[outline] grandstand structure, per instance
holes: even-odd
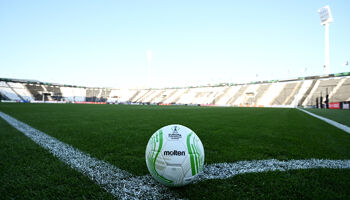
[[[86,102],[120,103],[137,104],[154,104],[169,105],[173,104],[190,105],[202,105],[264,107],[293,107],[302,106],[306,107],[315,106],[317,98],[328,96],[330,102],[346,102],[350,101],[350,72],[332,74],[325,76],[320,76],[302,77],[297,79],[265,81],[242,84],[226,84],[191,87],[175,88],[118,89],[116,88],[98,88],[56,84],[30,80],[10,79],[0,78],[0,96],[2,100],[21,102],[81,103]]]

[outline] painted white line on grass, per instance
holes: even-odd
[[[74,169],[82,173],[105,189],[116,197],[123,199],[178,199],[178,196],[166,187],[156,182],[150,175],[140,176],[135,176],[108,163],[92,157],[87,154],[80,151],[71,146],[60,141],[4,113],[0,112],[0,117],[2,118],[15,128],[27,136],[42,147],[48,150],[55,156]],[[221,163],[206,165],[203,172],[198,177],[196,182],[211,179],[226,179],[241,174],[274,171],[282,171],[302,169],[327,168],[338,169],[350,169],[350,160],[325,160],[321,159],[299,160],[280,161],[273,159],[269,160],[240,161],[235,163]]]
[[[172,199],[177,198],[175,194],[171,192],[168,188],[158,183],[150,176],[137,177],[106,162],[94,158],[89,155],[78,150],[73,147],[54,138],[4,113],[0,112],[0,116],[11,125],[45,149],[49,150],[52,154],[74,169],[82,173],[98,184],[108,192],[121,199]]]
[[[314,117],[322,120],[340,129],[345,131],[346,132],[350,134],[350,127],[347,126],[337,122],[321,116],[315,114],[310,112],[303,109],[297,108],[297,109],[306,113]]]
[[[350,160],[325,160],[321,159],[299,160],[295,160],[281,161],[272,159],[270,160],[261,160],[245,161],[241,161],[234,163],[221,163],[213,164],[209,165],[204,168],[204,172],[200,176],[200,180],[211,179],[225,179],[236,175],[248,173],[252,173],[274,171],[282,171],[302,169],[328,168],[335,169],[350,169]]]

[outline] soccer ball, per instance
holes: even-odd
[[[159,182],[167,186],[182,186],[192,182],[197,175],[203,170],[204,160],[204,148],[198,136],[190,129],[181,125],[168,125],[157,130],[151,137],[148,142],[145,154],[147,167],[153,178]]]

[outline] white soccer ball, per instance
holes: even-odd
[[[182,186],[192,182],[197,175],[203,170],[204,160],[204,149],[202,143],[197,135],[190,129],[181,125],[168,125],[158,130],[153,134],[148,142],[145,155],[147,167],[153,178],[154,178],[161,183],[167,186]]]

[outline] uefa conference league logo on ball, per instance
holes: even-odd
[[[153,178],[159,182],[167,186],[182,186],[192,182],[197,175],[203,170],[204,162],[204,149],[202,143],[197,135],[190,129],[181,125],[168,125],[156,131],[151,137],[147,145],[145,154],[147,167]]]

